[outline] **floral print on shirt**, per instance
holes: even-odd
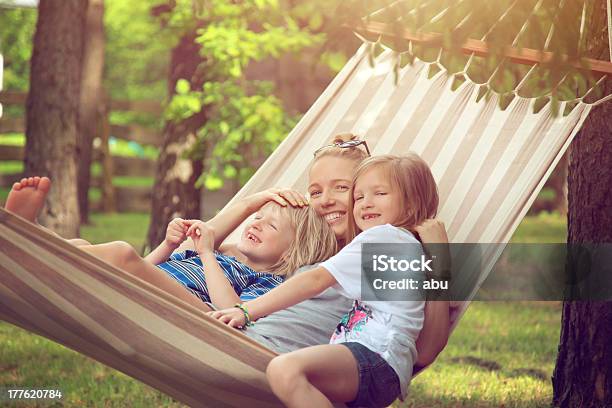
[[[362,304],[355,300],[351,309],[348,314],[344,315],[340,322],[337,326],[331,340],[332,342],[341,337],[347,338],[348,335],[352,332],[355,334],[362,331],[364,326],[372,316],[372,312],[368,306]]]

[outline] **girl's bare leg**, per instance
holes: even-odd
[[[117,241],[103,244],[87,246],[80,246],[79,248],[96,256],[121,269],[163,290],[175,297],[180,299],[204,311],[212,311],[209,307],[198,298],[189,292],[180,284],[154,265],[141,258],[138,254],[128,243]]]
[[[271,361],[266,370],[267,377],[273,391],[280,400],[287,406],[291,408],[306,407],[332,407],[330,400],[336,402],[348,402],[354,400],[357,394],[359,381],[359,374],[356,360],[350,350],[342,345],[321,345],[306,348],[278,356]]]

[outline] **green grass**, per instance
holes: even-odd
[[[434,364],[413,380],[409,398],[405,403],[396,403],[396,407],[428,407],[432,406],[451,407],[545,407],[550,406],[552,391],[550,380],[556,354],[560,325],[560,302],[473,302],[464,316],[445,349]]]
[[[179,406],[168,397],[118,372],[59,345],[5,323],[0,323],[0,341],[2,345],[0,349],[0,387],[4,386],[58,389],[62,392],[61,406],[105,407],[112,406],[120,407]],[[12,405],[12,406],[31,407],[36,406],[33,402]]]
[[[145,240],[150,218],[150,214],[138,213],[94,214],[90,216],[90,225],[85,225],[81,226],[81,237],[92,243],[101,243],[116,240],[121,240],[129,243],[139,251],[142,247]]]
[[[15,161],[12,160],[8,161],[4,161],[0,162],[0,174],[9,174],[22,173],[23,171],[23,162],[21,161]]]
[[[408,401],[395,403],[395,407],[499,407],[528,407],[549,406],[552,392],[550,378],[553,369],[559,335],[560,307],[559,302],[473,302],[436,363],[413,380]],[[135,407],[166,406],[171,407],[180,405],[161,393],[116,371],[45,339],[28,333],[6,323],[0,323],[0,386],[39,387],[60,388],[64,393],[63,406],[131,406]],[[82,227],[83,238],[95,243],[123,238],[139,249],[144,241],[149,219],[148,214],[118,214],[112,215],[92,214],[92,225]],[[520,242],[563,242],[565,235],[564,218],[554,214],[525,218],[512,240]]]
[[[512,237],[511,242],[514,243],[565,243],[567,240],[567,220],[566,216],[562,216],[558,213],[552,213],[542,212],[534,216],[528,216],[523,220]]]
[[[7,133],[5,134],[0,134],[0,145],[19,146],[24,146],[25,144],[25,138],[23,134],[17,133]]]

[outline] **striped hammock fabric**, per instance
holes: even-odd
[[[553,117],[548,106],[533,114],[533,100],[516,97],[505,110],[499,110],[497,96],[477,100],[478,86],[468,81],[453,92],[449,78],[442,71],[428,80],[426,63],[417,62],[400,70],[397,84],[394,77],[392,53],[382,53],[372,68],[365,45],[347,64],[291,133],[234,199],[274,186],[292,187],[305,192],[308,167],[315,149],[329,143],[332,134],[351,131],[364,137],[374,154],[415,151],[429,163],[439,186],[441,199],[440,218],[446,223],[451,242],[506,243],[509,239],[588,114],[591,106],[580,103],[566,116]],[[33,332],[45,336],[118,369],[188,404],[199,406],[276,406],[277,402],[266,383],[264,370],[274,353],[238,332],[210,319],[195,309],[75,248],[58,238],[0,209],[0,317]],[[501,251],[492,251],[480,267],[477,281],[484,279]],[[457,275],[470,268],[468,256],[464,265],[453,265],[453,273]],[[456,314],[465,309],[465,302]]]

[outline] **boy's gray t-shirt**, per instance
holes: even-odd
[[[267,347],[279,353],[285,353],[306,347],[329,343],[330,338],[342,316],[350,310],[353,301],[345,297],[333,288],[329,288],[319,295],[288,308],[274,313],[264,318],[258,320],[254,326],[250,327],[245,331],[246,335]],[[301,267],[296,273],[314,268],[316,265]]]

